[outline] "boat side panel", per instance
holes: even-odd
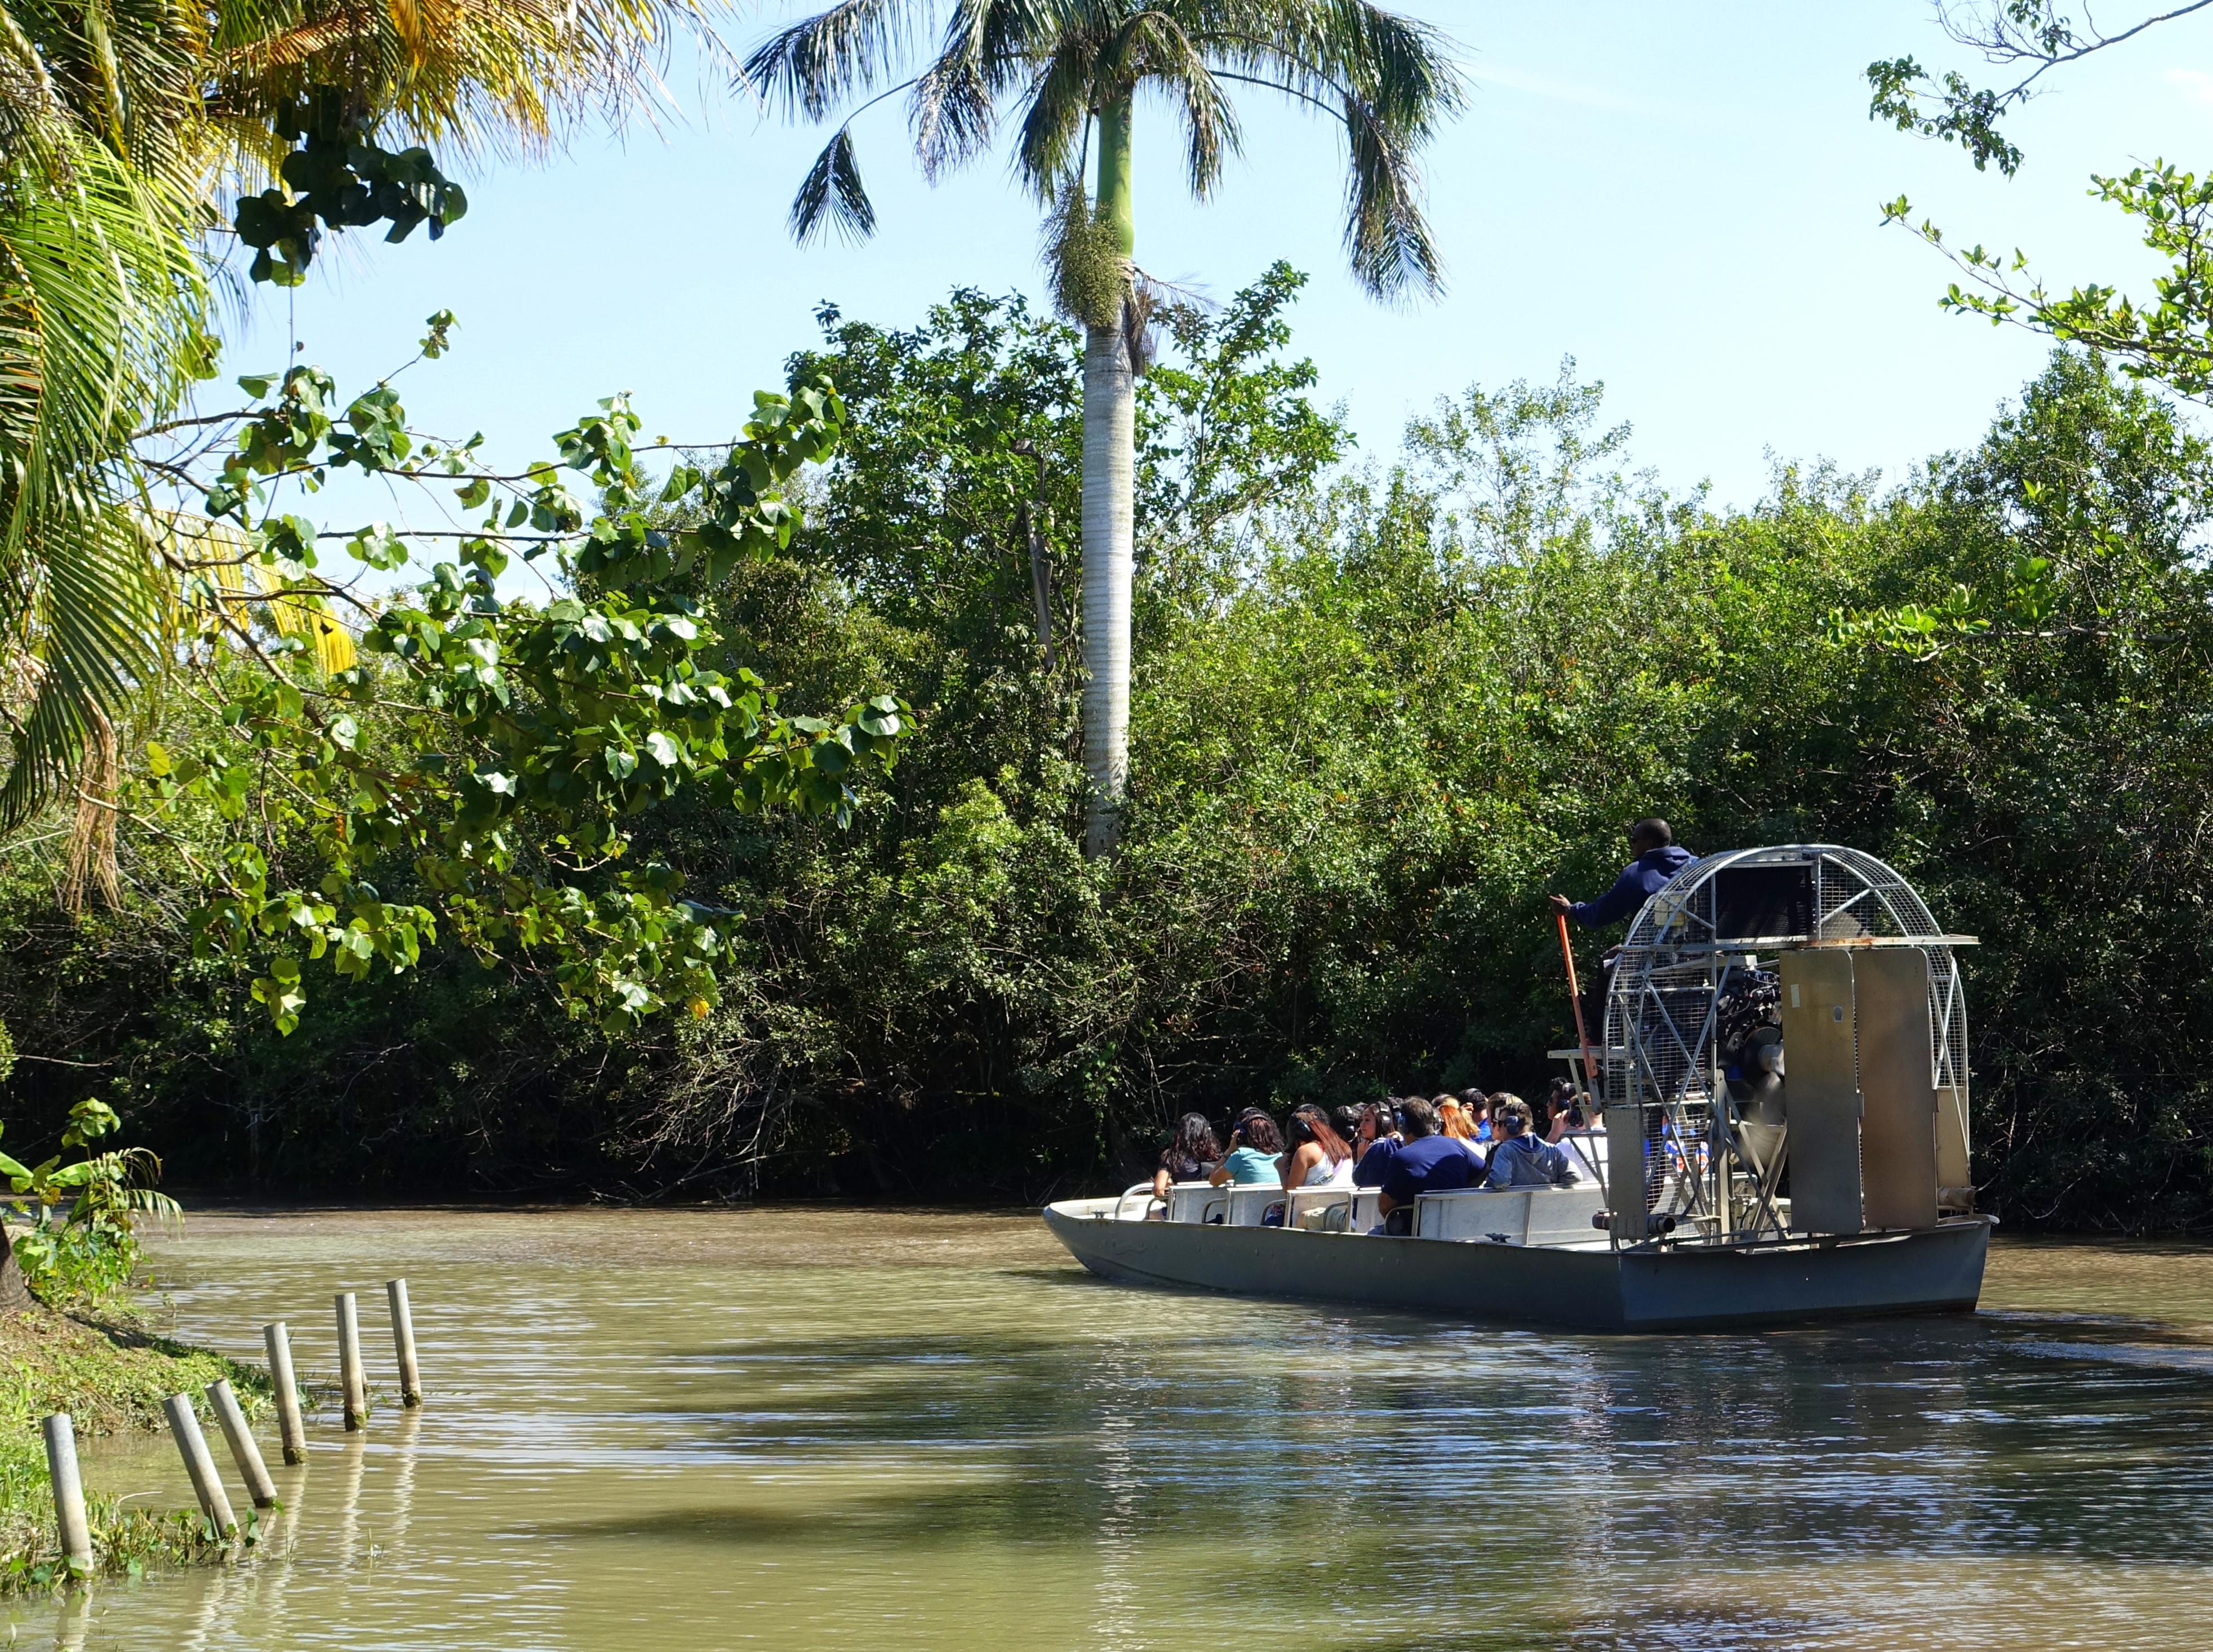
[[[1077,1260],[1097,1275],[1119,1281],[1611,1330],[1669,1331],[1972,1309],[1978,1296],[1990,1232],[1987,1221],[1962,1222],[1915,1233],[1827,1247],[1715,1251],[1687,1247],[1643,1253],[1561,1249],[1402,1238],[1094,1219],[1086,1205],[1051,1206],[1046,1219]]]
[[[1214,1289],[1238,1294],[1334,1301],[1365,1306],[1545,1321],[1597,1329],[1619,1328],[1622,1322],[1619,1268],[1611,1252],[1547,1250],[1512,1246],[1263,1228],[1094,1220],[1055,1205],[1047,1209],[1046,1221],[1079,1262],[1100,1276],[1125,1282]]]
[[[1625,1327],[1637,1330],[1679,1330],[1909,1314],[1972,1311],[1980,1294],[1990,1224],[1977,1220],[1831,1247],[1727,1251],[1685,1247],[1661,1253],[1625,1254],[1621,1259]]]

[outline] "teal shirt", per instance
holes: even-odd
[[[1280,1184],[1281,1180],[1277,1166],[1277,1156],[1245,1145],[1231,1152],[1226,1161],[1234,1184]]]

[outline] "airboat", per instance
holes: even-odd
[[[1969,1167],[1966,1010],[1955,953],[1976,937],[1944,933],[1906,880],[1877,859],[1849,848],[1814,844],[1728,851],[1690,862],[1639,911],[1602,986],[1602,1028],[1550,1055],[1566,1063],[1602,1127],[1564,1138],[1582,1179],[1575,1186],[1422,1194],[1405,1233],[1386,1233],[1373,1190],[1178,1185],[1157,1200],[1149,1183],[1112,1197],[1051,1204],[1044,1219],[1079,1263],[1109,1280],[1624,1332],[1722,1328],[1845,1318],[1972,1311],[1980,1292],[1992,1219],[1976,1213]]]

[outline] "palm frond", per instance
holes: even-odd
[[[1309,107],[1337,114],[1344,125],[1348,143],[1346,247],[1355,275],[1376,296],[1390,300],[1417,288],[1434,294],[1442,289],[1442,265],[1422,208],[1417,153],[1465,96],[1464,84],[1451,60],[1451,44],[1442,32],[1363,0],[1198,0],[1189,33],[1223,77],[1273,87]]]
[[[0,831],[20,822],[61,787],[101,719],[119,722],[134,692],[161,668],[156,645],[162,597],[149,524],[129,497],[129,434],[176,403],[186,381],[183,367],[202,339],[207,296],[191,240],[191,198],[136,172],[108,145],[64,123],[49,124],[40,164],[19,151],[0,195],[0,650],[19,659],[27,701],[7,709],[11,749],[0,796]]]
[[[240,182],[250,182],[282,156],[271,118],[316,85],[345,87],[373,124],[402,140],[436,146],[442,155],[529,155],[545,151],[590,115],[616,119],[661,96],[660,70],[677,34],[691,31],[712,55],[722,49],[706,20],[705,0],[222,0],[207,51],[211,90],[206,101],[210,125],[234,145],[229,161]]]
[[[841,127],[819,155],[794,198],[789,220],[795,239],[803,245],[818,238],[826,223],[850,242],[864,240],[875,232],[875,216],[859,174],[849,127]]]
[[[996,103],[985,59],[987,27],[997,9],[990,0],[960,0],[949,21],[939,54],[918,78],[911,102],[911,120],[925,179],[934,183],[946,172],[989,147],[996,130]]]
[[[1024,97],[1026,109],[1015,143],[1012,166],[1019,180],[1033,198],[1048,206],[1058,199],[1063,180],[1081,171],[1080,152],[1100,90],[1094,81],[1095,53],[1091,40],[1079,37],[1063,41],[1046,57],[1033,76]]]
[[[323,674],[349,668],[358,661],[354,632],[335,615],[324,588],[293,584],[276,568],[261,560],[253,539],[231,521],[179,510],[159,519],[165,556],[180,584],[185,607],[232,615],[243,607],[255,611],[278,636],[300,639]]]
[[[777,33],[754,50],[744,62],[741,74],[765,98],[796,109],[810,120],[821,121],[845,100],[869,91],[895,76],[929,9],[923,0],[847,0]]]
[[[99,727],[125,716],[134,692],[161,668],[150,640],[158,633],[161,598],[149,549],[128,507],[110,501],[83,509],[44,511],[27,534],[19,564],[35,566],[34,578],[18,581],[0,601],[24,616],[10,642],[25,664],[18,677],[29,690],[28,705],[9,712],[9,765],[0,790],[0,831],[13,829],[64,789]]]
[[[1397,136],[1361,99],[1348,95],[1343,107],[1349,148],[1346,245],[1356,277],[1377,297],[1393,299],[1413,287],[1432,295],[1442,290],[1442,264],[1421,206],[1419,179]]]
[[[1186,144],[1186,183],[1197,198],[1210,197],[1227,158],[1241,150],[1240,130],[1234,108],[1196,42],[1168,12],[1148,9],[1138,13],[1115,34],[1100,56],[1100,78],[1111,84],[1147,82],[1159,87],[1180,106]]]

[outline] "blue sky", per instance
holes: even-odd
[[[2150,266],[2116,214],[2085,198],[2087,175],[2162,155],[2195,166],[2213,126],[2213,23],[2189,19],[2069,70],[2010,127],[2029,161],[2014,180],[1867,120],[1864,64],[1902,52],[1984,76],[1942,39],[1917,0],[1855,0],[1850,5],[1405,3],[1458,40],[1474,95],[1429,158],[1430,203],[1451,288],[1442,302],[1384,309],[1355,289],[1341,253],[1342,150],[1332,130],[1256,92],[1246,105],[1246,151],[1210,204],[1192,204],[1175,175],[1174,130],[1164,112],[1142,113],[1137,133],[1138,259],[1149,271],[1224,296],[1280,256],[1314,277],[1291,320],[1327,399],[1344,402],[1367,453],[1390,454],[1407,416],[1472,383],[1552,378],[1564,356],[1606,386],[1609,418],[1632,423],[1634,458],[1676,488],[1710,479],[1717,501],[1749,505],[1765,489],[1772,460],[1824,459],[1897,477],[1930,452],[1969,443],[2044,357],[2039,340],[1938,312],[1946,266],[1899,230],[1881,229],[1878,203],[1904,192],[1959,239],[2027,248],[2052,280],[2143,279]],[[405,381],[414,423],[456,434],[483,429],[498,454],[518,457],[610,391],[631,391],[649,432],[704,442],[732,432],[757,387],[780,385],[783,357],[814,338],[814,307],[826,298],[856,318],[905,325],[954,284],[1039,293],[1036,216],[993,159],[932,190],[914,169],[895,101],[856,128],[881,229],[865,247],[794,247],[783,227],[788,198],[822,138],[767,118],[686,57],[672,70],[661,128],[583,134],[552,161],[479,169],[467,217],[438,244],[352,242],[292,299],[302,352],[356,390],[406,357],[432,309],[458,313],[457,351]],[[231,355],[233,372],[282,363],[286,296],[260,289]],[[802,7],[765,4],[723,25],[741,50]]]

